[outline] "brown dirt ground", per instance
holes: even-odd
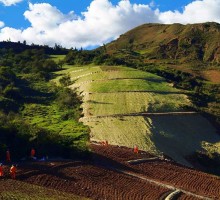
[[[214,199],[220,199],[220,178],[185,167],[168,160],[158,159],[137,164],[130,164],[126,161],[130,160],[144,158],[151,158],[153,156],[145,152],[133,153],[133,150],[125,147],[113,146],[110,145],[106,146],[91,144],[90,147],[93,152],[90,160],[84,161],[63,160],[61,161],[34,162],[27,162],[19,163],[18,167],[17,180],[53,189],[59,191],[94,199],[112,199],[125,200],[129,199],[133,200],[146,199],[153,200],[159,199],[172,190],[162,185],[155,184],[127,174],[114,170],[117,169],[138,175],[148,179],[157,181],[157,182],[190,192],[195,194]],[[194,196],[185,193],[181,193],[178,198],[182,200],[194,200],[199,199]],[[8,170],[9,166],[4,169]]]
[[[54,200],[60,199],[58,200],[88,200],[87,198],[83,198],[75,195],[63,192],[58,191],[53,189],[49,189],[45,187],[42,187],[20,181],[9,179],[0,179],[0,199],[3,200],[43,200],[47,199]]]
[[[220,83],[220,70],[206,70],[208,71],[203,71],[202,74],[203,77],[208,80],[214,83]]]
[[[185,194],[181,194],[178,198],[178,200],[199,200],[199,198],[194,198],[196,197],[189,196]]]

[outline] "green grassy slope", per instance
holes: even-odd
[[[220,63],[220,48],[219,44],[220,32],[220,25],[216,23],[205,23],[201,24],[190,24],[186,25],[176,24],[169,25],[157,24],[145,24],[133,29],[122,35],[116,40],[106,45],[107,53],[114,53],[119,51],[130,50],[134,51],[143,55],[148,59],[163,59],[170,60],[171,63],[175,60],[181,63],[196,61],[197,62],[209,62]]]
[[[220,24],[209,22],[206,23],[181,25],[183,24],[144,24],[133,29],[123,34],[117,39],[97,49],[97,51],[112,58],[112,60],[117,59],[121,62],[114,62],[117,64],[123,63],[128,66],[157,74],[174,83],[176,87],[192,91],[191,99],[196,109],[210,116],[218,124],[220,124],[220,103],[219,99],[220,93],[220,73],[219,69],[220,63]]]
[[[70,88],[77,88],[79,92],[83,95],[83,107],[84,117],[80,120],[90,127],[91,131],[90,135],[91,139],[97,141],[108,140],[110,144],[124,145],[132,148],[134,145],[138,145],[140,149],[146,150],[156,154],[163,153],[171,157],[175,160],[183,164],[189,165],[185,157],[201,149],[205,141],[212,144],[216,144],[220,139],[216,132],[215,128],[203,117],[198,114],[182,114],[174,115],[170,112],[190,111],[189,108],[191,104],[186,95],[180,90],[174,88],[163,79],[155,75],[125,67],[111,67],[92,66],[84,68],[85,70],[78,71],[74,67],[71,73],[69,69],[67,71],[75,82]],[[167,116],[160,116],[150,115],[146,117],[142,116],[123,116],[123,115],[141,112],[154,113],[167,113]],[[116,114],[121,116],[111,116]]]
[[[85,113],[89,112],[93,115],[97,116],[102,115],[127,114],[127,113],[150,112],[172,112],[185,110],[185,107],[190,105],[189,101],[188,101],[186,96],[182,94],[176,94],[168,93],[163,94],[151,92],[120,92],[116,93],[96,93],[85,96],[84,111]],[[135,106],[133,105],[135,101]]]

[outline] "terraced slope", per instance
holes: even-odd
[[[197,113],[191,111],[189,108],[191,104],[184,92],[180,90],[175,89],[162,78],[152,74],[125,67],[117,67],[91,66],[89,67],[68,69],[68,71],[75,83],[69,87],[73,88],[77,88],[79,92],[83,95],[83,110],[84,116],[81,120],[91,128],[91,140],[99,141],[106,140],[111,144],[120,145],[131,147],[138,145],[140,149],[149,151],[152,153],[159,155],[163,153],[171,157],[178,162],[186,165],[190,164],[185,160],[185,156],[189,155],[198,150],[201,150],[203,145],[206,142],[214,144],[220,141],[220,137],[216,133],[215,128],[203,117]]]

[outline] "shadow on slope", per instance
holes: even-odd
[[[191,116],[191,115],[174,116],[153,116],[149,118],[145,118],[150,127],[151,132],[153,133],[151,139],[154,144],[159,151],[164,153],[164,154],[169,156],[176,161],[187,166],[192,166],[186,161],[185,157],[191,155],[197,151],[202,150],[202,143],[205,142],[211,143],[215,143],[220,141],[220,137],[217,133],[217,130],[212,126],[210,122],[200,115],[196,115]]]

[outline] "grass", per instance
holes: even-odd
[[[90,76],[91,74],[97,72],[101,72],[101,71],[100,67],[92,66],[88,66],[90,67],[77,68],[79,69],[74,70],[71,72],[70,73],[71,76],[73,80],[80,79],[78,78]]]
[[[85,114],[89,112],[93,115],[101,115],[124,114],[128,113],[149,112],[169,112],[180,111],[187,110],[183,108],[190,105],[190,103],[187,99],[186,95],[180,94],[169,94],[145,93],[132,92],[120,93],[97,93],[86,95],[84,98],[84,112]]]
[[[72,79],[76,81],[75,85],[72,87],[79,87],[79,91],[94,92],[101,92],[99,93],[108,92],[132,91],[144,91],[167,92],[171,92],[175,93],[180,91],[174,88],[170,87],[168,83],[165,82],[163,78],[157,76],[150,73],[144,72],[126,67],[118,67],[118,71],[116,67],[102,67],[95,66],[91,67],[85,67],[85,70],[77,71],[73,70],[73,72],[66,71],[66,73],[69,73]],[[94,82],[91,84],[92,80]]]
[[[141,150],[142,149],[155,154],[159,154],[163,153],[170,156],[172,158],[182,164],[190,166],[185,157],[193,153],[198,150],[202,150],[204,141],[213,144],[219,148],[219,143],[220,137],[215,133],[215,129],[206,119],[199,115],[186,115],[174,116],[165,116],[139,117],[116,117],[96,118],[84,119],[84,123],[91,128],[91,139],[97,141],[107,140],[111,144],[126,146],[133,148],[137,144]]]
[[[77,138],[80,138],[80,143],[84,146],[79,146],[77,147],[80,148],[84,148],[85,143],[87,142],[87,137],[86,137],[88,129],[83,124],[71,119],[64,120],[62,116],[66,113],[64,112],[58,108],[56,104],[42,105],[44,104],[25,104],[23,112],[23,117],[25,121],[32,125],[37,127],[44,128],[53,133],[67,136],[71,136],[71,138],[76,138],[76,142],[78,146],[78,141],[79,142]]]
[[[118,79],[141,79],[149,81],[160,82],[164,82],[164,79],[149,73],[144,73],[140,71],[136,70],[132,70],[128,69],[130,70],[118,71],[99,71],[97,70],[98,73],[88,74],[88,76],[84,76],[77,80],[77,83],[80,83],[88,80],[89,77],[89,80],[100,80],[107,79],[105,80]]]
[[[8,179],[9,180],[0,180],[1,189],[0,190],[0,199],[13,199],[32,200],[57,200],[55,199],[64,200],[85,200],[88,198],[81,197],[71,194],[55,190],[26,183],[19,181],[12,180]]]
[[[66,55],[50,55],[50,58],[56,62],[57,63],[61,60],[63,60],[64,59]]]
[[[81,123],[78,122],[79,115],[78,106],[79,105],[75,105],[75,108],[71,107],[71,110],[68,110],[68,108],[60,103],[60,98],[66,98],[66,99],[70,98],[66,93],[62,93],[63,97],[55,98],[62,89],[56,88],[51,84],[47,82],[41,81],[31,82],[31,86],[34,90],[34,93],[30,97],[30,101],[26,102],[23,106],[23,108],[21,112],[23,121],[31,126],[34,132],[34,130],[42,129],[47,131],[55,135],[65,136],[65,138],[68,142],[69,140],[73,141],[70,145],[79,150],[83,150],[83,151],[87,150],[86,144],[88,140],[88,127],[86,127]]]
[[[91,130],[90,136],[92,140],[102,141],[103,140],[108,140],[110,144],[132,147],[137,144],[140,149],[148,151],[152,153],[159,154],[163,153],[171,157],[175,160],[183,164],[190,166],[184,157],[204,148],[204,141],[208,142],[216,145],[220,138],[216,133],[215,129],[206,119],[199,115],[184,115],[154,116],[145,118],[140,116],[114,117],[108,115],[144,112],[165,112],[184,111],[188,110],[191,104],[186,95],[180,90],[174,88],[162,78],[155,75],[126,67],[106,66],[91,66],[79,71],[68,71],[75,83],[69,87],[77,88],[83,95],[83,111],[85,116],[82,120],[84,124],[89,126]],[[105,115],[108,117],[95,118],[100,115]]]
[[[135,146],[133,145],[138,145],[140,149],[141,149],[154,153],[158,152],[157,151],[153,143],[150,138],[152,137],[152,134],[144,118],[142,117],[109,117],[105,118],[84,119],[84,123],[90,127],[91,129],[91,139],[96,141],[100,141],[107,140],[111,144],[125,146],[133,148]]]
[[[163,152],[171,157],[175,160],[183,164],[188,165],[185,159],[186,156],[192,154],[196,151],[202,150],[204,141],[211,143],[215,143],[220,140],[220,136],[216,134],[216,130],[208,120],[198,114],[199,115],[185,115],[171,116],[155,116],[150,118],[150,130],[152,134],[152,141],[160,152]],[[149,121],[149,118],[146,118],[146,121]]]
[[[142,79],[120,79],[118,80],[100,80],[95,81],[91,84],[92,81],[90,80],[81,84],[76,84],[76,86],[78,86],[80,91],[83,91],[95,93],[102,93],[119,92],[123,92],[128,91],[126,92],[136,91],[145,92],[143,91],[150,92],[170,93],[182,93],[179,91],[171,87],[166,83],[164,82],[162,83],[154,82]]]
[[[78,80],[81,76],[85,77],[86,76],[90,76],[92,72],[96,72],[97,70],[101,70],[97,67],[86,67],[78,66],[64,65],[62,70],[58,71],[54,73],[54,79],[51,81],[54,82],[54,83],[59,85],[59,80],[62,76],[69,75],[71,76],[71,80],[74,81]]]

